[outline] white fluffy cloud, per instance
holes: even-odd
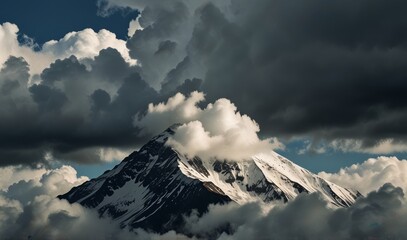
[[[135,61],[130,58],[126,44],[124,40],[117,39],[115,34],[107,30],[103,29],[96,33],[93,29],[88,28],[78,32],[72,32],[68,33],[61,39],[57,41],[53,40],[46,42],[43,46],[43,51],[44,53],[52,55],[57,59],[65,58],[71,56],[69,55],[74,55],[79,58],[93,58],[99,54],[100,50],[105,49],[109,47],[117,49],[125,60],[130,63],[135,63]]]
[[[132,37],[137,30],[141,30],[144,29],[140,26],[139,19],[141,17],[139,17],[135,19],[131,21],[130,20],[128,31],[128,37]]]
[[[117,39],[115,34],[107,30],[102,29],[98,33],[91,29],[85,29],[81,31],[67,33],[62,39],[49,41],[43,44],[39,51],[35,50],[36,45],[30,37],[25,36],[25,42],[21,43],[18,41],[19,29],[17,25],[7,22],[0,25],[0,65],[3,65],[6,60],[11,56],[22,57],[27,61],[30,66],[30,70],[31,74],[38,74],[56,60],[66,58],[74,54],[78,59],[93,58],[98,55],[100,50],[110,47],[117,49],[125,60],[130,64],[134,64],[137,62],[130,58],[128,50],[126,46],[126,41]]]
[[[91,209],[85,208],[78,204],[71,204],[66,201],[56,198],[57,195],[65,193],[73,187],[78,185],[89,179],[86,177],[78,177],[74,168],[65,165],[59,168],[53,169],[48,169],[40,168],[32,170],[28,168],[18,167],[14,167],[0,168],[0,173],[6,173],[6,175],[2,175],[1,183],[2,189],[0,192],[0,235],[2,239],[10,240],[19,239],[108,239],[117,239],[124,240],[131,239],[152,240],[165,239],[172,240],[188,238],[173,231],[168,232],[162,235],[148,232],[141,229],[137,229],[132,232],[127,229],[123,229],[116,223],[110,219],[100,218],[97,212]],[[12,176],[6,181],[3,177]]]
[[[10,56],[23,57],[28,61],[31,67],[31,73],[38,73],[52,62],[52,57],[40,52],[35,52],[34,47],[31,41],[27,41],[26,44],[20,44],[18,40],[18,36],[19,30],[18,26],[14,24],[6,22],[7,23],[0,24],[0,65],[1,67]],[[25,38],[28,40],[30,38]]]
[[[301,195],[293,201],[283,205],[278,205],[266,213],[255,203],[239,206],[233,204],[228,206],[212,206],[207,213],[200,217],[193,214],[185,218],[189,221],[188,229],[195,234],[208,238],[221,240],[270,239],[330,239],[334,240],[357,239],[405,239],[407,235],[405,224],[407,217],[407,203],[402,190],[387,183],[378,190],[370,193],[366,198],[361,198],[352,206],[348,208],[330,209],[318,194]]]
[[[205,108],[201,108],[197,105],[206,99],[203,93],[194,91],[188,98],[180,93],[157,105],[149,104],[148,111],[144,117],[135,121],[136,126],[143,128],[144,132],[153,133],[158,133],[164,129],[175,123],[183,124],[177,128],[174,135],[169,139],[168,143],[178,151],[189,156],[198,156],[204,159],[212,158],[229,159],[237,160],[246,159],[258,153],[267,152],[273,149],[285,147],[275,138],[270,138],[262,140],[257,135],[260,130],[259,125],[247,115],[243,115],[238,112],[236,106],[227,99],[219,99],[213,103],[209,103]]]
[[[88,177],[77,177],[76,170],[69,166],[63,166],[56,169],[48,169],[40,168],[35,170],[19,167],[9,167],[0,169],[0,173],[12,173],[12,178],[6,182],[2,177],[2,191],[0,191],[0,234],[3,239],[26,239],[30,237],[34,239],[87,239],[91,238],[98,239],[108,239],[114,235],[119,239],[131,239],[134,235],[116,225],[107,219],[100,219],[97,213],[83,207],[78,204],[70,204],[65,200],[60,200],[55,197],[88,180]]]
[[[140,229],[133,230],[123,229],[109,219],[99,217],[96,211],[85,208],[78,204],[70,204],[65,200],[56,199],[56,195],[64,193],[70,188],[86,181],[87,177],[78,177],[76,172],[71,166],[65,166],[55,169],[37,169],[30,172],[29,168],[14,167],[0,170],[1,173],[12,172],[15,177],[7,183],[1,182],[7,189],[0,192],[0,236],[4,239],[72,239],[115,239],[124,240],[131,239],[154,240],[163,239],[167,240],[184,239],[247,239],[251,238],[260,239],[284,239],[362,239],[375,238],[380,239],[391,236],[397,239],[404,239],[407,235],[404,224],[407,219],[407,204],[402,189],[386,184],[377,190],[375,186],[381,182],[390,181],[399,185],[406,184],[405,179],[401,180],[397,179],[405,169],[406,161],[393,158],[382,158],[370,159],[359,166],[352,166],[345,170],[347,175],[358,174],[367,182],[377,179],[374,185],[364,185],[363,189],[375,189],[364,198],[360,198],[353,206],[348,208],[332,209],[327,207],[327,203],[317,194],[303,195],[286,204],[279,203],[272,208],[265,208],[257,203],[252,203],[241,205],[234,203],[223,205],[210,205],[207,213],[201,215],[194,211],[184,217],[186,221],[182,228],[191,238],[185,236],[172,231],[162,234],[153,233]],[[359,178],[349,179],[343,174],[337,179],[344,179],[356,185],[363,183]]]
[[[0,168],[0,191],[5,191],[10,186],[15,183],[22,181],[27,181],[32,180],[39,181],[42,175],[43,175],[48,171],[45,169],[40,167],[36,169],[32,169],[28,167],[20,166],[10,166],[6,167]]]
[[[400,160],[395,157],[383,157],[371,158],[360,164],[353,164],[352,166],[341,169],[338,173],[330,173],[322,172],[318,175],[341,186],[356,189],[363,194],[376,190],[385,183],[391,183],[396,186],[401,187],[407,193],[407,160]]]
[[[62,167],[55,169],[50,169],[40,168],[32,170],[22,167],[11,167],[1,168],[0,172],[13,176],[10,179],[2,182],[3,187],[2,192],[8,198],[17,200],[23,203],[26,203],[32,200],[39,195],[46,195],[54,198],[59,195],[68,192],[73,187],[81,184],[90,179],[84,176],[78,177],[75,169],[70,166],[64,165]]]
[[[69,204],[66,200],[61,200],[45,195],[41,195],[36,197],[28,204],[24,206],[22,211],[18,207],[14,209],[15,214],[9,214],[7,219],[0,219],[1,225],[9,227],[0,229],[2,236],[6,239],[26,239],[30,237],[33,239],[111,239],[114,235],[116,239],[131,239],[135,236],[128,231],[120,229],[120,227],[107,219],[100,219],[97,213],[82,207],[78,204]],[[9,202],[6,207],[13,209],[13,206]],[[5,206],[1,205],[0,210],[1,212]]]

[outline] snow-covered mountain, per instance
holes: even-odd
[[[196,157],[192,159],[187,158],[165,144],[168,139],[174,132],[175,125],[151,140],[138,151],[131,154],[118,165],[100,176],[72,189],[67,193],[58,197],[98,210],[101,216],[110,216],[123,226],[140,227],[160,232],[177,228],[183,220],[182,215],[196,209],[200,212],[204,212],[210,203],[224,203],[230,201],[234,201],[241,204],[251,201],[262,201],[266,203],[274,200],[289,201],[301,193],[320,192],[325,199],[333,206],[341,206],[345,207],[351,205],[360,194],[355,191],[343,188],[325,180],[272,151],[268,154],[259,154],[246,161],[222,161],[218,160],[204,161]]]

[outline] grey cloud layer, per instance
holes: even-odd
[[[403,239],[407,237],[407,232],[403,224],[407,219],[407,206],[402,189],[386,184],[377,191],[372,192],[365,198],[359,200],[352,206],[348,208],[334,209],[327,208],[326,204],[317,194],[301,195],[291,202],[283,206],[277,206],[265,214],[261,207],[255,203],[239,206],[235,205],[223,206],[212,206],[207,214],[200,217],[192,215],[187,218],[189,222],[188,229],[198,236],[222,240],[231,239],[320,239],[344,240],[349,239]],[[223,233],[219,234],[219,229],[226,229]]]
[[[174,91],[167,94],[161,94],[155,90],[140,77],[140,66],[132,66],[127,63],[116,49],[109,48],[101,51],[94,59],[78,60],[75,56],[55,61],[36,78],[41,80],[29,85],[29,67],[23,58],[10,57],[0,71],[0,90],[2,94],[0,98],[1,109],[0,130],[0,165],[4,165],[24,163],[34,165],[39,162],[46,162],[47,153],[55,159],[88,163],[100,161],[103,148],[115,148],[132,151],[146,141],[151,135],[139,136],[140,129],[132,124],[137,113],[143,113],[151,102],[158,102],[168,98]],[[175,91],[188,93],[196,88],[199,80],[189,80],[177,87]]]
[[[44,157],[44,153],[51,152],[56,158],[79,161],[95,161],[99,159],[97,147],[104,146],[129,147],[138,144],[141,139],[136,137],[138,131],[132,125],[133,116],[138,112],[146,108],[147,104],[157,97],[156,91],[149,87],[139,76],[134,67],[130,67],[115,49],[105,49],[93,60],[88,61],[88,67],[81,63],[74,57],[62,60],[58,60],[40,74],[42,81],[27,88],[28,74],[28,67],[23,59],[15,58],[10,58],[1,71],[0,77],[4,79],[1,84],[1,89],[8,91],[0,97],[2,107],[2,117],[0,121],[1,143],[0,156],[2,164],[16,164],[22,162],[34,163]]]
[[[28,66],[22,59],[10,58],[0,71],[0,100],[2,117],[0,121],[0,164],[10,164],[24,162],[32,163],[43,158],[45,152],[52,152],[56,158],[87,162],[98,161],[100,147],[133,148],[144,140],[132,124],[135,114],[144,112],[148,104],[166,100],[176,92],[188,93],[192,90],[199,89],[206,93],[208,103],[224,97],[234,102],[241,112],[250,116],[258,122],[264,135],[281,137],[306,136],[311,138],[331,140],[352,139],[358,140],[359,148],[368,148],[385,139],[398,146],[399,151],[406,150],[407,90],[407,43],[405,11],[407,4],[397,0],[385,1],[303,1],[263,0],[253,3],[239,0],[202,2],[198,1],[122,1],[100,2],[103,7],[137,7],[142,14],[138,20],[140,27],[127,42],[130,56],[140,64],[131,67],[116,50],[106,49],[93,59],[78,59],[74,57],[58,60],[32,79],[36,84],[25,87],[30,79]],[[346,148],[347,144],[341,144],[339,149]]]
[[[327,1],[318,0],[309,2],[272,0],[252,2],[233,0],[228,7],[229,1],[217,1],[201,6],[194,1],[176,1],[163,5],[139,1],[139,7],[145,7],[141,13],[140,24],[145,27],[143,31],[138,31],[128,42],[129,52],[143,64],[142,75],[148,79],[155,74],[150,68],[158,64],[167,75],[155,75],[154,81],[162,82],[163,90],[172,88],[187,78],[203,78],[202,90],[207,93],[211,101],[224,96],[234,101],[242,112],[247,113],[259,122],[263,130],[279,136],[290,136],[306,135],[316,138],[334,139],[338,138],[363,140],[363,148],[373,145],[382,139],[393,138],[397,141],[405,141],[407,129],[404,123],[407,117],[405,92],[407,88],[406,19],[404,13],[407,7],[403,1]],[[156,55],[160,48],[166,45],[173,54],[171,61]],[[119,6],[127,3],[121,0]],[[190,37],[185,43],[185,36]]]
[[[119,225],[108,218],[100,218],[97,212],[93,210],[85,208],[78,204],[70,204],[65,200],[61,200],[55,197],[64,193],[73,187],[78,185],[89,179],[86,177],[77,177],[76,172],[72,167],[65,165],[59,168],[53,169],[40,168],[32,169],[23,166],[15,167],[0,168],[0,172],[3,176],[6,175],[20,176],[10,181],[1,178],[0,183],[3,189],[0,189],[0,236],[4,239],[8,240],[23,239],[76,239],[80,240],[89,239],[118,239],[122,240],[133,239],[150,240],[157,239],[182,239],[187,238],[178,235],[172,231],[162,235],[147,232],[141,229],[137,229],[132,232],[127,229],[122,229]]]
[[[241,206],[235,203],[224,205],[210,205],[207,213],[200,215],[193,211],[184,215],[185,225],[181,228],[188,237],[171,231],[164,234],[158,234],[145,231],[141,229],[134,229],[132,233],[126,229],[122,229],[108,218],[99,218],[97,213],[90,209],[84,208],[78,204],[70,204],[64,200],[58,200],[56,196],[89,179],[85,177],[78,177],[76,172],[71,166],[64,166],[55,169],[19,167],[0,168],[1,176],[15,176],[9,179],[0,179],[0,235],[6,239],[26,239],[29,235],[34,239],[57,239],[61,238],[84,239],[94,238],[101,239],[216,239],[323,239],[341,240],[350,239],[407,239],[407,232],[405,226],[407,219],[407,200],[402,190],[407,188],[406,182],[396,182],[401,188],[389,184],[385,184],[377,190],[373,190],[350,207],[333,209],[327,207],[327,203],[317,194],[301,195],[294,200],[286,204],[276,203],[272,209],[259,203],[249,203]],[[381,170],[396,174],[400,170],[393,168],[389,168],[384,164],[374,164],[369,160],[359,169],[364,172],[369,171],[373,172]],[[374,174],[364,174],[365,181],[386,182],[385,178],[378,179]],[[362,186],[364,190],[371,189],[371,186]],[[346,174],[352,177],[353,173],[347,170]],[[355,181],[353,186],[358,186],[359,182]]]

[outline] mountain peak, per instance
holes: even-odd
[[[198,157],[191,158],[179,153],[166,144],[169,137],[175,133],[176,129],[181,124],[174,124],[162,133],[153,138],[138,151],[131,154],[111,170],[106,172],[100,176],[72,189],[68,193],[58,196],[71,202],[77,202],[87,207],[97,209],[101,216],[109,216],[120,223],[122,227],[128,226],[132,228],[140,227],[160,232],[177,228],[183,220],[182,215],[196,209],[200,212],[205,212],[209,204],[233,201],[242,204],[252,201],[260,201],[266,203],[274,201],[289,201],[295,198],[299,193],[307,193],[318,192],[331,206],[344,207],[350,206],[360,194],[355,191],[343,188],[323,179],[274,152],[259,154],[245,161],[236,161],[213,159],[204,161]]]

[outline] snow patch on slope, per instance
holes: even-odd
[[[278,154],[272,151],[267,154],[259,154],[253,157],[252,160],[235,162],[229,161],[222,162],[217,160],[203,161],[197,157],[190,159],[179,154],[178,164],[182,173],[191,178],[213,185],[216,190],[228,196],[234,201],[240,204],[255,201],[259,201],[266,202],[280,200],[284,201],[291,200],[303,192],[307,193],[320,192],[324,199],[328,201],[332,206],[348,206],[352,204],[357,196],[357,192],[345,189],[323,179],[304,169]]]

